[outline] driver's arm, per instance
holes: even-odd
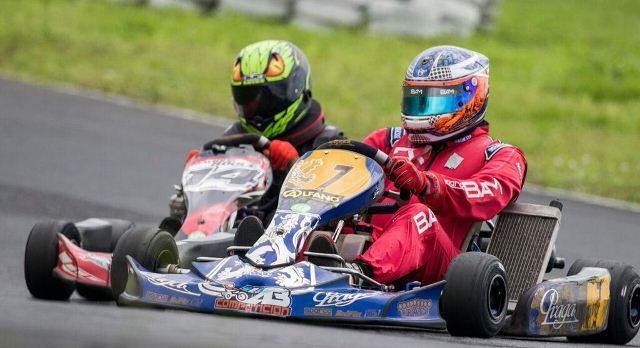
[[[437,186],[432,189],[430,194],[422,195],[419,199],[437,213],[449,216],[475,220],[484,220],[491,219],[501,211],[510,203],[515,201],[520,193],[526,176],[527,164],[524,156],[520,149],[510,146],[499,151],[490,159],[486,163],[482,169],[468,179],[455,179],[439,173],[427,172],[433,185]]]

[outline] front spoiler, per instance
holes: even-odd
[[[350,287],[346,275],[334,281],[309,287],[287,288],[282,287],[246,285],[238,289],[232,284],[226,284],[222,287],[206,280],[191,272],[184,274],[160,274],[149,272],[128,256],[128,281],[124,292],[120,295],[119,304],[127,306],[172,308],[199,312],[264,317],[294,318],[298,320],[345,322],[356,325],[400,326],[443,330],[446,326],[439,312],[439,299],[444,285],[444,281],[406,291],[394,293],[359,289]]]

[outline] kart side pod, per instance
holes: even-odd
[[[609,309],[611,276],[606,269],[587,267],[575,275],[543,282],[529,289],[519,300],[513,314],[509,317],[505,326],[502,331],[503,334],[518,336],[583,336],[595,334],[606,329]]]

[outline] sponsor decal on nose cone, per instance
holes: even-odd
[[[341,307],[350,305],[359,300],[377,295],[374,293],[349,293],[327,292],[319,292],[314,295],[313,300],[316,304],[315,307],[321,307],[332,306]]]
[[[328,193],[315,190],[303,189],[291,189],[283,191],[282,195],[286,198],[306,198],[327,203],[336,204],[340,203],[342,196],[335,195]]]
[[[429,299],[409,299],[411,300],[404,301],[397,304],[397,311],[401,317],[413,318],[418,317],[425,317],[429,315],[430,310],[432,306],[432,301]]]

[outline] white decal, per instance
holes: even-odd
[[[153,276],[149,274],[144,274],[151,284],[163,287],[170,290],[178,292],[183,294],[195,296],[200,296],[200,294],[189,291],[187,287],[187,283],[183,282],[174,281],[163,277]]]
[[[437,220],[434,214],[430,209],[429,212],[429,216],[427,216],[425,212],[422,211],[413,216],[413,219],[415,223],[418,230],[418,234],[421,234],[428,230]]]
[[[254,293],[252,297],[249,298],[245,301],[241,301],[250,304],[257,304],[278,306],[285,307],[289,307],[291,304],[291,299],[289,290],[278,288],[254,288],[257,290],[249,290],[247,293],[251,294]]]
[[[376,293],[349,293],[327,292],[319,292],[314,295],[313,300],[316,304],[315,307],[324,307],[331,306],[342,307],[350,305],[359,300],[366,298],[372,297],[376,295]]]
[[[323,164],[323,159],[305,159],[307,160],[301,159],[303,160],[299,160],[291,171],[287,178],[287,183],[291,183],[293,186],[298,187],[303,186],[316,178],[316,174],[313,173],[317,167]]]
[[[264,177],[264,173],[259,165],[243,159],[207,159],[188,166],[183,175],[183,187],[184,191],[193,191],[197,192],[209,190],[234,191],[248,191],[258,185]]]
[[[411,160],[415,157],[414,152],[415,151],[413,148],[403,147],[398,146],[393,149],[393,152],[392,157],[401,156],[406,157],[410,160]]]
[[[223,287],[215,285],[211,283],[201,283],[197,286],[203,293],[217,297],[220,297],[228,300],[232,299],[242,303],[260,305],[269,305],[285,307],[289,307],[291,303],[290,291],[286,289],[271,287],[259,287],[247,286],[240,288],[235,288],[232,283],[226,283]]]
[[[489,182],[483,181],[479,183],[472,181],[457,181],[449,180],[445,179],[445,183],[450,187],[454,189],[461,189],[465,191],[465,195],[469,198],[481,198],[487,195],[495,197],[494,190],[499,191],[500,194],[503,194],[503,190],[501,185],[495,177],[493,182]]]
[[[540,303],[540,312],[545,315],[542,325],[551,325],[555,329],[560,329],[565,324],[578,322],[576,315],[577,304],[573,303],[558,305],[559,295],[556,289],[549,289],[544,294]]]
[[[465,159],[456,153],[454,153],[454,154],[450,156],[445,165],[445,168],[454,169],[456,169],[464,160]]]
[[[199,283],[198,286],[199,289],[202,293],[213,296],[220,297],[224,296],[226,289],[223,287],[217,286],[211,283]]]
[[[89,254],[84,254],[86,255],[80,255],[80,259],[84,261],[88,261],[104,269],[109,269],[110,264],[111,264],[110,260],[102,258],[101,257]]]

